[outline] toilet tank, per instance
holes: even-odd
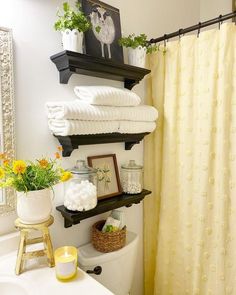
[[[128,295],[131,289],[134,274],[137,255],[138,235],[132,232],[127,232],[126,245],[121,249],[113,252],[105,253],[100,252],[94,249],[91,243],[79,247],[78,257],[79,263],[79,267],[85,271],[89,270],[93,270],[97,266],[102,266],[102,271],[100,275],[91,274],[94,278],[110,290],[116,295]]]

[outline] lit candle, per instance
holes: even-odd
[[[76,276],[77,272],[77,265],[78,257],[77,250],[75,247],[69,246],[65,246],[55,250],[54,257],[55,255],[55,261],[56,275],[57,279],[64,281],[68,280]]]

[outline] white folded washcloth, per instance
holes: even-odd
[[[77,86],[73,89],[78,98],[90,104],[96,105],[111,106],[136,106],[140,104],[141,100],[139,96],[133,92],[127,89],[123,89],[109,86]]]
[[[110,120],[114,121],[117,120],[140,121],[155,121],[158,116],[158,111],[154,107],[145,105],[141,105],[134,107],[125,107],[103,106],[97,106],[88,104],[78,100],[73,101],[54,101],[46,103],[46,109],[47,115],[49,119],[69,119],[80,120],[103,121]]]
[[[74,135],[98,134],[111,133],[120,133],[135,134],[139,133],[152,132],[156,127],[155,122],[150,122],[128,121],[88,121],[70,120],[50,119],[48,122],[49,128],[55,135],[59,135],[63,136]]]

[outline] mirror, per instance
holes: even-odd
[[[4,153],[8,159],[15,159],[15,142],[14,101],[14,95],[13,72],[13,59],[12,38],[12,34],[11,29],[4,28],[0,27],[0,153]],[[0,216],[8,214],[10,212],[15,210],[15,205],[16,199],[14,190],[10,189],[0,189]]]

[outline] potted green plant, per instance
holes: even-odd
[[[58,18],[54,25],[55,30],[61,31],[62,35],[62,39],[63,49],[66,50],[77,51],[75,52],[83,53],[83,34],[91,27],[91,23],[81,9],[81,4],[77,1],[75,10],[72,9],[68,3],[69,2],[63,2],[63,11],[62,13],[58,10],[57,14]]]
[[[151,53],[157,50],[157,46],[155,44],[153,45],[148,42],[147,37],[145,34],[141,34],[137,36],[134,35],[136,34],[131,34],[127,37],[123,37],[119,39],[119,45],[128,48],[128,64],[140,67],[144,67],[145,65],[145,58],[147,53]]]
[[[43,222],[49,219],[52,209],[51,189],[54,185],[62,181],[66,181],[71,178],[71,173],[63,170],[58,162],[60,155],[61,147],[57,147],[59,151],[55,153],[55,159],[49,159],[43,158],[32,161],[17,160],[9,161],[3,153],[0,156],[2,163],[0,167],[0,188],[11,188],[16,190],[17,200],[17,212],[18,216],[23,223],[30,224],[34,224]]]

